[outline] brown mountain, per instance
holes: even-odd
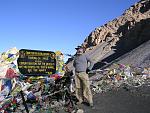
[[[125,11],[121,16],[115,19],[100,27],[98,27],[93,31],[89,34],[89,35],[85,40],[81,46],[85,47],[86,49],[86,54],[88,54],[95,63],[94,69],[100,68],[105,65],[110,63],[114,60],[118,58],[128,52],[137,47],[143,43],[148,41],[149,39],[150,41],[150,0],[142,0],[140,1],[126,10]],[[72,67],[71,62],[67,65],[71,68]]]

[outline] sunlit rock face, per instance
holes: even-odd
[[[118,17],[102,26],[98,27],[88,35],[84,41],[81,46],[85,47],[86,48],[86,52],[97,65],[95,65],[95,68],[99,68],[109,63],[128,52],[142,44],[150,39],[150,0],[142,0],[137,3],[136,3],[128,9],[124,11],[124,13],[119,17]],[[71,67],[71,65],[68,66]]]

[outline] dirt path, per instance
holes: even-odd
[[[82,105],[83,110],[84,108],[84,113],[150,113],[150,86],[146,85],[138,88],[129,90],[122,88],[117,91],[110,91],[106,93],[98,94],[97,93],[94,97],[94,101],[95,109],[91,109],[91,108],[85,105]]]

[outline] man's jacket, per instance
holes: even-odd
[[[81,55],[77,55],[75,56],[73,66],[75,67],[75,71],[78,72],[86,72],[87,69],[91,70],[94,64],[87,55],[83,54]],[[90,66],[88,68],[88,62],[90,62]]]

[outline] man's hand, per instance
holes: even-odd
[[[87,68],[86,73],[90,72],[90,69]]]

